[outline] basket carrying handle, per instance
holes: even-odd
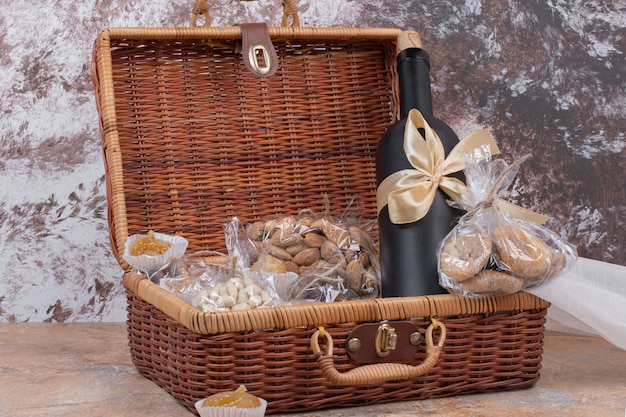
[[[437,326],[440,327],[440,337],[437,345],[433,345],[433,330],[436,324],[431,324],[426,331],[426,345],[427,358],[418,366],[393,363],[381,363],[362,366],[343,373],[336,370],[333,363],[333,342],[331,336],[325,331],[323,336],[327,339],[327,347],[325,355],[321,350],[319,345],[320,329],[311,336],[311,347],[322,372],[327,379],[335,384],[344,386],[353,385],[362,385],[390,381],[405,380],[423,375],[433,368],[440,356],[446,336],[446,329],[443,323],[437,321]]]
[[[283,10],[283,15],[281,25],[285,27],[299,27],[299,18],[297,12],[297,8],[295,4],[295,0],[282,0]],[[205,15],[205,22],[204,26],[211,26],[211,18],[207,0],[196,0],[192,10],[192,20],[191,25],[195,27],[197,23],[198,16]],[[253,0],[244,0],[248,2]]]

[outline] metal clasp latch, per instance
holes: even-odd
[[[379,357],[386,357],[392,350],[396,349],[397,339],[397,334],[394,328],[389,325],[389,324],[385,323],[380,325],[377,331],[376,335],[375,344],[375,348],[376,352]]]
[[[386,321],[378,323],[364,323],[355,327],[346,337],[346,352],[350,359],[361,364],[370,364],[386,362],[398,362],[411,359],[418,351],[423,339],[419,329],[415,323],[410,321]]]
[[[242,40],[242,55],[243,61],[247,69],[251,71],[254,75],[265,77],[273,75],[276,71],[278,66],[278,57],[267,27],[266,23],[247,23],[241,25]]]
[[[264,45],[256,44],[250,47],[248,52],[249,54],[249,60],[253,70],[256,74],[261,75],[266,75],[270,73],[271,68],[274,63],[270,59],[270,55],[267,49]]]

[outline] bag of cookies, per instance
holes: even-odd
[[[476,148],[473,154],[468,156],[465,170],[467,189],[455,204],[467,211],[452,231],[443,239],[438,250],[438,268],[440,285],[452,293],[474,298],[509,294],[538,285],[569,270],[577,260],[577,250],[563,238],[542,224],[549,219],[506,201],[501,198],[513,181],[521,164],[529,155],[510,165],[500,159],[492,160],[489,151],[483,148]]]
[[[303,212],[298,215],[289,215],[260,220],[247,225],[245,235],[245,248],[240,239],[233,239],[239,243],[237,251],[246,254],[240,258],[246,259],[245,272],[263,276],[259,279],[271,285],[275,294],[284,302],[291,303],[310,301],[338,301],[366,297],[378,297],[380,292],[380,275],[377,254],[370,237],[364,227],[355,222],[328,215],[318,215],[308,212]]]

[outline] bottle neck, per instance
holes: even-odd
[[[418,48],[408,48],[399,53],[397,59],[397,65],[399,78],[400,100],[400,117],[406,118],[410,110],[414,108],[418,109],[425,117],[433,116],[429,56],[425,50]]]

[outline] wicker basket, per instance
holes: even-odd
[[[278,69],[272,77],[256,77],[243,64],[239,44],[244,27],[122,28],[104,30],[96,40],[93,65],[106,171],[112,249],[124,270],[124,283],[128,296],[128,333],[132,360],[140,371],[194,412],[193,402],[216,392],[245,384],[249,391],[268,400],[268,413],[298,411],[530,387],[538,380],[543,348],[543,328],[548,303],[527,293],[476,300],[449,295],[357,300],[338,303],[319,303],[223,313],[202,313],[131,270],[121,257],[127,236],[152,230],[187,237],[190,250],[224,250],[223,225],[236,215],[244,222],[307,209],[324,210],[322,195],[328,195],[335,207],[345,207],[357,196],[362,216],[375,219],[375,152],[379,137],[397,115],[395,56],[396,29],[304,28],[286,25],[267,29],[278,56]],[[348,342],[363,331],[363,344],[371,348],[382,325],[397,327],[399,339],[410,333],[412,348],[403,356],[361,361],[353,358]],[[285,2],[286,21],[297,22],[292,1]]]

